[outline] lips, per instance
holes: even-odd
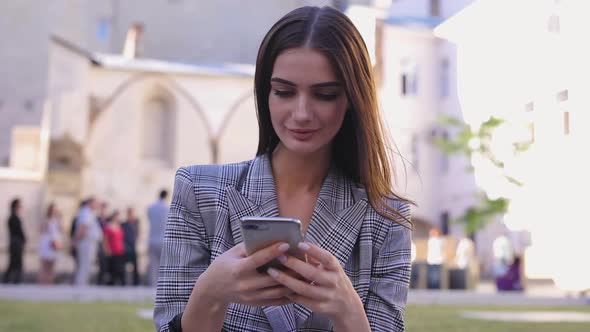
[[[315,129],[289,129],[289,131],[294,138],[301,141],[305,141],[310,139],[317,130]]]

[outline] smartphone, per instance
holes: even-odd
[[[245,246],[247,254],[250,255],[261,249],[278,242],[287,242],[290,246],[287,254],[298,258],[306,262],[306,256],[297,247],[298,243],[302,241],[301,222],[295,218],[273,217],[258,217],[248,216],[240,219],[242,236]],[[260,272],[265,272],[270,267],[282,270],[286,268],[276,259],[256,269]]]

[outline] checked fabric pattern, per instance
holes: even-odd
[[[270,161],[266,154],[252,160],[236,164],[181,167],[176,174],[173,195],[165,235],[155,302],[154,322],[159,332],[171,331],[169,323],[182,314],[197,279],[215,258],[242,241],[238,220],[244,216],[278,216],[275,187]],[[410,230],[378,214],[369,204],[364,190],[332,168],[323,183],[305,239],[331,252],[340,262],[363,303],[372,331],[404,331],[404,316],[410,277],[411,235]],[[225,317],[223,331],[247,332],[252,331],[332,331],[332,323],[325,317],[297,304],[274,307],[255,307],[231,303]],[[389,201],[397,210],[409,217],[409,205],[397,201]]]

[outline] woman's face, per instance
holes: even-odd
[[[271,78],[271,90],[269,96],[269,106],[272,125],[280,140],[280,144],[288,150],[297,154],[306,155],[329,152],[331,142],[341,127],[348,105],[348,101],[343,84],[339,81],[329,60],[319,51],[308,48],[296,48],[286,50],[276,58]]]

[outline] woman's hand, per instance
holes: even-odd
[[[302,276],[305,280],[300,280],[292,277],[286,273],[271,268],[267,272],[278,282],[292,290],[293,294],[286,296],[291,300],[308,308],[314,312],[325,314],[333,323],[336,330],[371,331],[365,314],[363,305],[350,280],[336,258],[329,252],[315,245],[307,243],[300,243],[298,248],[307,254],[308,262],[302,261],[294,257],[284,256],[278,257],[282,264]]]
[[[290,246],[286,243],[277,243],[260,250],[248,257],[243,243],[242,243],[235,246],[218,257],[212,263],[197,281],[195,288],[199,290],[199,294],[218,304],[225,305],[232,303],[239,303],[254,306],[274,306],[283,305],[291,302],[286,296],[292,292],[265,273],[260,273],[256,269],[286,252]]]

